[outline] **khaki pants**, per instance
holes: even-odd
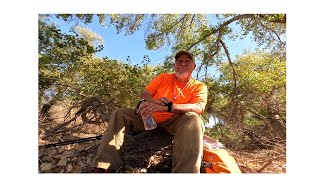
[[[179,115],[177,115],[167,121],[157,124],[166,129],[170,134],[174,135],[173,148],[173,152],[172,173],[200,173],[200,169],[203,150],[203,140],[204,126],[202,120],[197,113],[190,112]],[[121,147],[123,143],[125,133],[131,131],[145,131],[141,117],[134,113],[134,109],[124,108],[114,111],[107,128],[101,140],[96,156],[93,161],[93,166],[96,167],[107,169],[117,170],[123,164],[119,156]]]

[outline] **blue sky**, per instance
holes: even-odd
[[[146,50],[145,45],[144,38],[144,30],[137,30],[134,34],[126,36],[122,33],[118,34],[114,26],[108,26],[108,22],[106,28],[100,25],[96,17],[95,17],[92,23],[86,25],[80,22],[79,25],[89,28],[104,38],[104,49],[96,55],[101,58],[106,56],[111,59],[115,59],[125,61],[130,55],[131,62],[134,64],[141,64],[144,55],[148,55],[151,60],[151,64],[155,65],[161,63],[167,55],[171,55],[171,47],[165,46],[157,50]],[[235,41],[227,40],[225,42],[229,49],[233,61],[235,56],[241,54],[244,49],[254,50],[256,48],[257,44],[252,40],[249,34],[248,37],[242,40],[238,39]],[[67,32],[70,30],[70,26],[75,23],[70,24],[66,23],[62,20],[54,19],[53,21],[57,23],[60,27],[63,32]],[[236,28],[233,22],[233,27]]]

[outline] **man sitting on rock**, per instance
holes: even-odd
[[[175,62],[174,67],[175,73],[163,73],[153,79],[146,87],[142,94],[139,109],[141,111],[137,114],[134,109],[126,108],[117,109],[112,115],[102,139],[96,155],[93,161],[93,165],[97,171],[111,172],[121,168],[122,162],[119,155],[121,147],[123,143],[125,133],[131,131],[145,131],[141,116],[152,116],[158,125],[174,136],[173,147],[172,173],[200,173],[203,149],[203,143],[204,125],[199,115],[204,112],[205,106],[207,102],[207,89],[206,85],[192,78],[192,73],[196,67],[194,55],[186,51],[180,51],[175,56]]]

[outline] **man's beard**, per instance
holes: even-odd
[[[190,74],[188,72],[184,72],[182,73],[176,72],[177,79],[178,78],[188,78]]]

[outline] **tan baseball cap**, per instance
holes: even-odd
[[[175,59],[179,58],[180,56],[186,54],[184,55],[188,55],[194,62],[195,60],[195,58],[193,54],[187,51],[180,51],[175,55]]]

